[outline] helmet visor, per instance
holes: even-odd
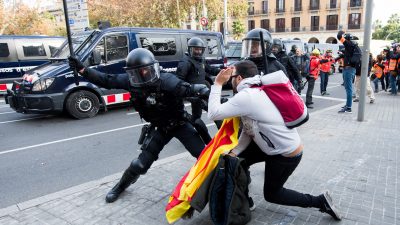
[[[189,52],[190,56],[197,58],[202,58],[204,56],[205,48],[201,47],[189,47]]]
[[[262,57],[262,53],[260,41],[259,40],[249,39],[244,39],[242,43],[242,49],[241,58],[251,58]]]
[[[159,79],[160,75],[160,69],[159,64],[157,61],[156,63],[144,67],[134,68],[135,69],[126,68],[126,72],[129,76],[129,78],[131,86],[135,87],[139,87],[147,85],[152,83]]]

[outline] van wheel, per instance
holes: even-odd
[[[69,114],[73,117],[77,119],[91,118],[92,117],[96,116],[99,110],[100,105],[99,100],[96,95],[89,91],[82,90],[73,93],[69,96],[66,102],[66,108]]]

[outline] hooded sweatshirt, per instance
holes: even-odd
[[[269,155],[288,155],[297,149],[301,143],[300,137],[296,129],[291,129],[287,128],[279,111],[264,91],[256,88],[251,88],[251,86],[261,84],[260,75],[244,79],[237,86],[238,93],[231,98],[225,103],[221,104],[220,101],[222,87],[218,85],[212,85],[209,98],[208,117],[211,120],[221,120],[225,118],[240,116],[243,126],[243,130],[240,135],[238,145],[232,151],[237,155],[246,149],[252,140],[259,146],[262,151]]]

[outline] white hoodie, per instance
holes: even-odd
[[[269,155],[288,155],[294,151],[300,146],[301,142],[299,135],[296,129],[291,129],[287,128],[279,111],[264,91],[259,89],[250,87],[256,84],[260,86],[261,82],[260,75],[244,79],[237,86],[238,93],[228,100],[226,103],[222,104],[220,102],[222,87],[217,85],[212,86],[209,98],[208,109],[208,118],[211,120],[221,120],[227,118],[240,116],[243,124],[243,130],[239,138],[238,146],[231,150],[237,155],[243,151],[249,145],[252,139],[259,146],[262,151]]]

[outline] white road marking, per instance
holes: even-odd
[[[35,117],[22,119],[14,120],[0,122],[0,124],[3,124],[16,122],[30,120],[43,118],[52,117],[52,115],[48,115],[48,116]]]
[[[8,114],[15,113],[17,112],[11,111],[9,112],[4,112],[0,113],[0,115],[3,114]]]
[[[314,95],[311,96],[314,98],[324,99],[328,100],[339,101],[345,102],[347,100],[345,99],[339,98],[329,97]],[[305,97],[307,95],[305,94],[301,94],[301,96]]]

